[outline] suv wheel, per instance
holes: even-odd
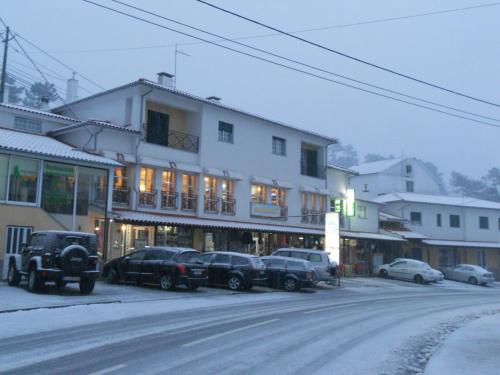
[[[95,284],[95,280],[86,278],[81,278],[80,281],[79,286],[81,294],[89,294],[93,291]]]
[[[424,282],[423,277],[421,275],[417,275],[414,277],[414,281],[418,284],[423,284]]]
[[[469,278],[468,282],[473,285],[477,285],[478,283],[477,278],[476,278],[472,276],[472,277]]]
[[[234,275],[230,277],[230,278],[228,281],[228,288],[231,290],[236,291],[241,289],[243,284],[241,278],[238,276]]]
[[[8,276],[7,274],[8,281],[8,285],[13,286],[18,286],[20,282],[21,277],[18,271],[17,270],[14,262],[10,262],[8,270]]]
[[[40,292],[44,284],[43,280],[41,278],[37,273],[36,267],[32,267],[29,272],[28,279],[28,290],[31,292],[36,293]]]
[[[175,287],[172,275],[168,274],[163,274],[160,278],[160,285],[161,289],[166,290],[173,290]]]
[[[388,273],[387,270],[383,269],[382,268],[379,272],[379,276],[383,278],[387,278],[388,277]]]
[[[298,289],[298,287],[297,283],[295,279],[291,277],[287,277],[284,282],[284,287],[286,291],[294,291]]]

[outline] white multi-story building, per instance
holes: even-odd
[[[411,192],[423,194],[443,194],[443,189],[442,182],[427,168],[423,162],[415,158],[402,158],[398,159],[391,159],[361,164],[350,168],[358,174],[350,177],[350,184],[356,191],[357,197],[370,198],[383,194],[393,192]]]
[[[111,256],[116,256],[131,248],[138,248],[152,244],[191,246],[198,249],[230,249],[260,253],[267,253],[280,246],[315,246],[322,248],[324,215],[328,208],[329,195],[326,176],[326,148],[334,139],[258,116],[224,105],[218,97],[201,98],[175,89],[171,86],[172,76],[161,72],[157,83],[143,79],[70,103],[55,110],[58,114],[75,117],[81,121],[49,132],[51,136],[90,152],[106,156],[124,165],[114,171],[112,221],[109,237]]]

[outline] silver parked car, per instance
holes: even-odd
[[[412,280],[419,284],[442,281],[444,279],[444,275],[439,271],[430,267],[430,265],[424,262],[412,259],[397,258],[398,259],[389,264],[383,264],[376,269],[376,273],[381,277],[405,280]]]
[[[283,248],[275,251],[272,255],[275,256],[289,257],[301,259],[311,262],[314,269],[318,278],[317,281],[329,281],[333,280],[331,272],[332,267],[330,261],[326,252],[321,250],[306,249],[294,248]]]
[[[493,274],[485,269],[479,266],[467,264],[460,264],[453,267],[446,268],[443,270],[446,278],[452,280],[466,282],[475,285],[479,284],[484,286],[489,285],[493,285],[495,280]]]

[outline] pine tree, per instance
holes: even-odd
[[[40,108],[42,104],[42,99],[45,98],[49,103],[55,101],[58,97],[57,91],[54,84],[46,82],[36,82],[31,85],[30,90],[26,90],[26,95],[23,101],[23,105],[36,108]]]

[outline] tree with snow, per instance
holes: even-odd
[[[40,108],[42,104],[42,99],[46,99],[48,103],[55,101],[59,97],[56,89],[54,84],[46,82],[36,82],[31,85],[30,90],[26,90],[26,95],[23,101],[23,105],[30,107]]]

